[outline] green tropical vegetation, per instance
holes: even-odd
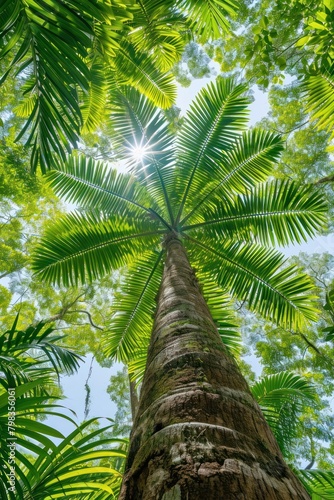
[[[32,148],[31,161],[32,169],[36,170],[39,165],[43,172],[52,165],[52,151],[64,160],[67,152],[77,145],[81,131],[95,129],[103,119],[109,88],[119,85],[132,85],[151,98],[156,105],[166,109],[174,103],[176,90],[170,70],[181,54],[192,30],[202,39],[219,37],[228,27],[227,14],[233,13],[236,5],[232,0],[202,2],[199,7],[195,1],[139,2],[132,0],[104,2],[97,0],[86,2],[55,0],[45,0],[41,2],[16,0],[14,2],[7,0],[1,6],[1,54],[4,72],[1,82],[5,82],[11,71],[15,72],[23,98],[16,108],[17,115],[26,119],[17,136]]]
[[[140,0],[42,0],[5,0],[0,7],[0,223],[0,354],[1,498],[39,499],[56,498],[118,499],[202,497],[231,497],[233,491],[245,491],[248,498],[272,498],[278,490],[282,498],[334,498],[333,459],[333,257],[330,252],[285,258],[286,247],[306,241],[320,231],[330,240],[333,216],[333,0],[256,2],[222,0],[159,2]],[[93,356],[87,380],[80,382],[86,391],[84,420],[81,424],[63,400],[61,381],[77,371],[87,353]],[[120,360],[125,368],[111,376],[107,391],[118,408],[113,418],[90,406],[95,387],[89,382],[94,363],[109,367]],[[213,77],[213,61],[223,74],[198,94],[186,115],[175,106],[176,84],[189,85],[193,78]],[[248,110],[254,83],[267,94],[270,110],[258,126],[248,129]],[[9,396],[15,399],[15,447],[11,440]],[[110,417],[106,425],[94,417]],[[11,467],[15,448],[15,479]],[[261,367],[251,367],[257,357]],[[72,431],[63,432],[65,421]]]
[[[2,498],[37,498],[49,499],[62,497],[68,491],[72,495],[80,495],[82,499],[91,496],[92,492],[106,492],[112,496],[118,487],[120,472],[111,467],[111,462],[116,458],[125,460],[124,442],[123,440],[104,437],[103,432],[111,426],[89,430],[95,419],[89,420],[77,426],[71,417],[62,412],[63,407],[55,402],[60,397],[56,379],[60,372],[72,373],[77,370],[80,358],[77,354],[59,344],[62,338],[42,322],[23,331],[17,329],[18,315],[10,330],[2,333],[0,343],[0,403],[1,459],[0,488]],[[75,427],[72,433],[66,437],[59,431],[40,419],[52,416],[71,421]],[[106,461],[106,465],[97,465],[95,461]],[[102,449],[105,444],[110,446],[109,450]],[[55,439],[61,440],[59,444],[55,444]],[[19,469],[15,464],[15,459],[20,465]],[[14,480],[11,471],[15,471]]]
[[[138,371],[140,355],[143,364],[150,338],[154,300],[162,279],[163,263],[171,241],[177,241],[185,248],[203,288],[215,306],[225,290],[247,303],[248,307],[289,328],[300,328],[306,319],[314,319],[315,307],[312,303],[312,282],[292,266],[283,267],[284,257],[267,246],[303,240],[324,223],[325,205],[317,191],[311,186],[276,181],[263,184],[271,173],[272,165],[282,148],[279,136],[259,130],[247,131],[247,100],[243,95],[246,88],[230,79],[219,79],[201,92],[185,117],[176,135],[169,130],[169,121],[147,100],[133,89],[114,95],[114,105],[119,104],[112,116],[116,144],[120,150],[128,153],[132,175],[119,173],[107,166],[79,155],[70,158],[47,176],[55,192],[80,207],[79,211],[64,216],[49,228],[35,250],[33,268],[43,280],[72,286],[124,266],[129,267],[114,303],[114,316],[104,340],[106,354],[126,363],[133,361]],[[135,423],[135,429],[146,410],[148,402],[141,401]],[[223,336],[230,319],[225,312],[221,314]],[[145,377],[141,391],[145,392]]]

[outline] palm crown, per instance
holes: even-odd
[[[244,97],[245,86],[228,79],[219,79],[200,92],[187,114],[177,134],[170,131],[169,123],[164,114],[131,88],[114,94],[114,102],[119,106],[113,116],[115,131],[115,148],[120,149],[128,160],[129,174],[120,173],[106,165],[81,156],[70,158],[47,175],[57,193],[82,208],[58,221],[48,230],[36,249],[33,267],[44,279],[68,285],[97,277],[123,266],[129,266],[122,292],[115,301],[115,315],[107,338],[106,349],[108,354],[127,361],[147,345],[155,296],[161,279],[164,255],[164,240],[171,232],[181,240],[200,281],[212,291],[225,290],[275,322],[297,328],[306,320],[314,318],[316,313],[312,295],[312,281],[293,266],[285,265],[284,255],[269,247],[274,244],[284,245],[304,240],[324,224],[325,205],[320,195],[309,186],[301,186],[288,181],[267,180],[282,148],[282,140],[273,133],[256,129],[246,131],[248,98]],[[141,158],[134,158],[139,151]]]

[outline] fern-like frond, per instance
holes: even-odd
[[[82,207],[86,209],[97,209],[107,213],[117,213],[121,216],[125,217],[134,214],[142,215],[143,217],[149,213],[149,207],[153,206],[153,200],[150,199],[145,190],[136,179],[134,176],[120,173],[114,168],[107,164],[81,155],[76,156],[68,156],[65,162],[56,162],[56,169],[47,173],[47,179],[57,195],[61,197],[68,202]]]
[[[312,500],[334,500],[334,475],[333,471],[321,470],[314,469],[312,470],[301,470],[295,471],[307,490],[312,496]]]
[[[148,345],[137,350],[135,358],[129,361],[128,367],[129,375],[130,379],[137,384],[141,383],[143,379],[146,367],[147,361],[147,355]]]
[[[175,103],[176,95],[176,87],[173,75],[170,73],[163,73],[156,68],[153,63],[149,54],[137,53],[130,44],[123,41],[122,46],[119,51],[115,61],[116,75],[117,82],[121,85],[130,85],[134,87],[149,99],[157,106],[164,109],[170,107]]]
[[[21,113],[31,112],[17,139],[23,138],[28,146],[32,147],[31,165],[34,172],[39,164],[43,172],[50,168],[52,161],[52,151],[64,159],[66,152],[70,152],[77,144],[82,123],[77,88],[81,88],[85,92],[89,92],[91,78],[86,60],[97,36],[94,31],[94,25],[108,25],[112,30],[112,22],[115,18],[113,2],[102,2],[95,0],[88,2],[78,2],[74,0],[42,0],[38,2],[31,0],[13,0],[10,5],[6,2],[0,18],[0,30],[2,42],[1,58],[12,52],[13,57],[1,82],[5,79],[14,67],[17,75],[24,79],[28,73],[33,82],[29,96],[20,109]],[[117,23],[122,23],[124,16]],[[117,31],[120,26],[115,26]]]
[[[199,2],[195,0],[177,0],[176,4],[185,8],[191,21],[192,26],[200,40],[205,40],[209,38],[217,39],[221,37],[223,33],[229,31],[229,23],[227,16],[233,16],[237,13],[238,7],[238,2],[231,0],[207,0],[204,2]]]
[[[191,254],[206,272],[211,272],[220,285],[227,288],[232,295],[247,302],[248,307],[252,310],[256,310],[265,317],[279,324],[285,325],[289,328],[298,328],[308,320],[315,320],[317,316],[317,305],[313,295],[314,285],[311,279],[306,275],[301,273],[296,266],[290,266],[282,267],[285,262],[284,256],[278,252],[258,245],[244,244],[238,242],[225,240],[221,241],[219,245],[214,245],[214,241],[203,237],[199,239],[190,239],[191,244]],[[192,245],[196,245],[197,249],[195,253]]]
[[[84,499],[86,495],[93,495],[96,491],[104,492],[106,499],[113,495],[110,479],[121,476],[121,472],[108,465],[100,465],[101,461],[110,460],[117,458],[124,461],[126,454],[122,448],[123,440],[105,437],[104,433],[111,428],[113,424],[89,432],[89,426],[95,423],[97,419],[92,419],[81,424],[68,436],[61,441],[59,445],[55,446],[46,454],[41,453],[33,464],[34,468],[27,475],[33,497],[37,499],[48,500],[70,496],[77,496]],[[107,445],[107,449],[102,445]]]
[[[160,71],[165,72],[170,71],[175,64],[181,57],[186,41],[187,26],[185,14],[179,9],[177,9],[173,0],[162,1],[142,0],[138,2],[138,9],[132,23],[132,29],[128,37],[138,53],[145,53],[151,58],[152,62]]]
[[[92,212],[85,214],[75,213],[65,216],[46,231],[43,241],[35,248],[33,270],[37,272],[43,280],[62,283],[66,286],[95,279],[104,275],[127,264],[135,257],[141,254],[153,245],[159,244],[159,224],[155,221],[147,219],[138,220],[129,218],[126,222],[117,216],[108,217],[98,212]]]
[[[225,238],[251,242],[252,241],[266,245],[287,245],[291,243],[305,241],[326,225],[326,205],[321,194],[310,185],[300,185],[288,181],[282,182],[276,181],[257,186],[249,192],[234,198],[217,199],[215,206],[202,212],[202,222],[183,227],[183,231],[199,230],[205,230],[207,236],[218,239]]]
[[[180,224],[184,224],[186,220],[196,221],[204,209],[216,206],[222,198],[230,197],[234,193],[243,193],[247,190],[252,188],[258,183],[266,180],[272,170],[274,162],[278,160],[280,154],[283,148],[283,144],[279,136],[270,132],[257,129],[253,129],[243,133],[236,141],[230,151],[222,150],[221,159],[210,172],[210,178],[198,186],[197,196],[187,201],[188,212]]]
[[[98,130],[104,120],[105,110],[106,112],[107,94],[106,64],[101,60],[96,59],[93,62],[89,70],[89,87],[88,92],[82,92],[83,102],[81,108],[82,120],[83,124],[81,132],[85,133]]]
[[[304,377],[288,371],[284,371],[271,375],[265,376],[257,382],[251,387],[252,394],[261,407],[263,413],[274,434],[283,454],[285,454],[291,447],[292,441],[296,438],[296,434],[298,427],[298,419],[306,405],[316,401],[317,396],[314,387]]]
[[[311,114],[311,119],[315,121],[315,126],[321,130],[325,130],[331,134],[331,139],[333,139],[334,137],[334,66],[326,66],[318,70],[316,74],[311,74],[305,78],[302,87],[306,94],[307,102],[306,110]]]
[[[218,79],[216,85],[212,83],[200,91],[187,113],[182,127],[178,135],[177,145],[178,149],[177,163],[179,167],[178,176],[178,183],[174,189],[179,190],[180,204],[178,220],[191,201],[196,198],[224,157],[224,151],[230,150],[234,145],[235,141],[247,124],[248,114],[247,108],[248,98],[240,96],[245,92],[245,85],[237,84],[231,79]]]
[[[40,352],[38,359],[34,364],[39,365],[49,361],[58,375],[62,371],[72,375],[78,368],[81,357],[72,351],[63,346],[56,344],[64,338],[62,335],[54,335],[54,327],[45,327],[45,322],[40,322],[34,326],[30,326],[23,330],[16,330],[16,321],[14,321],[12,328],[0,336],[0,356],[12,357],[12,362],[17,360],[19,369],[21,362],[24,368],[19,371],[29,373],[23,359],[18,359],[23,353],[28,354],[29,350],[33,349]],[[1,359],[0,361],[0,370],[2,371]]]
[[[124,277],[124,281],[120,293],[116,295],[113,308],[114,314],[110,326],[107,331],[104,338],[104,350],[107,355],[125,363],[133,359],[137,359],[138,352],[147,351],[153,320],[153,315],[156,303],[155,299],[162,275],[162,253],[150,252],[142,257],[129,267],[128,271]]]
[[[173,189],[174,177],[173,163],[174,159],[174,144],[175,138],[168,129],[168,123],[163,113],[159,110],[135,89],[128,87],[112,94],[113,106],[112,121],[114,129],[116,147],[126,155],[127,163],[132,172],[138,180],[147,190],[151,198],[157,203],[150,205],[154,210],[158,210],[161,216],[171,222],[173,218],[173,209],[170,198]],[[142,151],[142,156],[139,160],[135,154],[139,147]]]

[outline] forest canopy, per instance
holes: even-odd
[[[184,499],[197,483],[210,494],[211,474],[221,495],[230,495],[237,477],[236,470],[226,482],[225,460],[239,460],[250,500],[257,497],[260,488],[245,457],[220,455],[227,441],[216,431],[212,454],[199,459],[195,451],[212,427],[232,429],[235,435],[259,434],[245,452],[270,465],[263,473],[270,487],[299,491],[300,498],[334,498],[333,386],[334,372],[333,180],[334,100],[334,0],[234,0],[182,0],[158,2],[150,0],[4,0],[0,7],[0,409],[1,449],[0,497],[6,499],[50,498],[134,499],[172,495]],[[61,381],[83,366],[85,355],[93,359],[83,382],[85,393],[83,423],[67,411]],[[96,408],[90,376],[96,364],[110,368],[105,390],[116,405],[115,416]],[[200,78],[204,84],[187,111],[175,106],[178,89]],[[248,107],[257,88],[270,110],[258,123],[248,123]],[[8,397],[14,387],[16,402],[15,459],[4,450],[12,441]],[[212,463],[201,480],[189,479],[185,463],[201,463]],[[292,246],[320,237],[324,251],[298,253]],[[184,299],[173,271],[184,279],[188,299],[171,309],[168,289],[176,291],[175,305]],[[166,436],[187,455],[178,452],[179,470],[164,448]],[[235,387],[216,371],[216,363],[235,373]],[[153,473],[159,469],[154,457],[162,454],[164,480],[155,482]],[[261,422],[254,431],[242,426],[247,420]],[[216,402],[216,396],[227,402],[225,416]],[[284,470],[289,486],[270,469]],[[165,319],[174,314],[180,324],[177,329]],[[187,450],[188,434],[197,444],[193,451]],[[68,436],[62,431],[66,420],[74,429]],[[221,465],[220,473],[214,469],[213,454]],[[278,465],[274,465],[274,454],[283,454]],[[114,419],[106,425],[95,417]],[[187,308],[196,295],[195,310]],[[196,317],[197,308],[208,327]],[[175,428],[183,422],[185,434]],[[230,449],[238,449],[237,437]],[[48,421],[58,419],[55,429]]]

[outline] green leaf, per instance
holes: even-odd
[[[216,84],[211,83],[199,93],[186,115],[184,123],[179,134],[177,146],[178,150],[177,164],[184,166],[179,172],[180,181],[177,186],[181,202],[177,218],[179,220],[189,201],[194,199],[215,170],[217,164],[222,163],[225,152],[232,149],[235,141],[245,127],[248,119],[248,113],[247,109],[248,99],[240,96],[245,92],[245,85],[238,85],[231,79],[218,79]]]
[[[322,329],[322,331],[326,334],[324,339],[326,342],[329,341],[334,340],[334,327],[327,327]]]
[[[42,279],[63,282],[66,286],[100,277],[111,271],[129,263],[133,257],[138,256],[154,242],[159,242],[159,224],[151,219],[145,218],[141,221],[134,219],[124,225],[121,217],[109,216],[94,211],[86,214],[74,213],[63,217],[45,233],[45,244],[41,243],[36,248],[33,270],[38,271]]]
[[[307,489],[314,499],[318,498],[324,500],[333,500],[334,496],[334,475],[332,471],[319,470],[315,469],[316,470],[299,470],[298,473],[299,478]]]
[[[138,353],[146,352],[150,337],[155,302],[155,298],[162,274],[162,267],[161,265],[162,253],[151,252],[146,254],[129,267],[128,271],[125,276],[124,284],[122,285],[120,293],[116,295],[113,316],[110,326],[104,337],[104,350],[106,355],[128,364],[133,358],[137,359]]]
[[[285,260],[282,254],[257,245],[247,244],[226,240],[221,241],[218,247],[214,246],[215,239],[211,240],[202,236],[201,239],[189,238],[190,242],[189,248],[191,254],[206,272],[212,272],[219,284],[229,289],[230,293],[242,300],[246,300],[249,308],[257,311],[264,316],[278,324],[285,325],[289,328],[299,328],[308,320],[316,320],[318,311],[315,301],[312,307],[309,302],[314,286],[311,279],[307,275],[299,273],[297,267],[293,266],[282,267]],[[195,254],[193,246],[198,247]]]
[[[259,404],[266,419],[273,431],[283,454],[290,448],[293,441],[297,436],[298,426],[300,426],[299,417],[303,413],[303,409],[312,402],[317,400],[315,389],[304,377],[288,371],[283,371],[272,375],[266,376],[254,384],[251,388],[252,393],[254,397]]]

